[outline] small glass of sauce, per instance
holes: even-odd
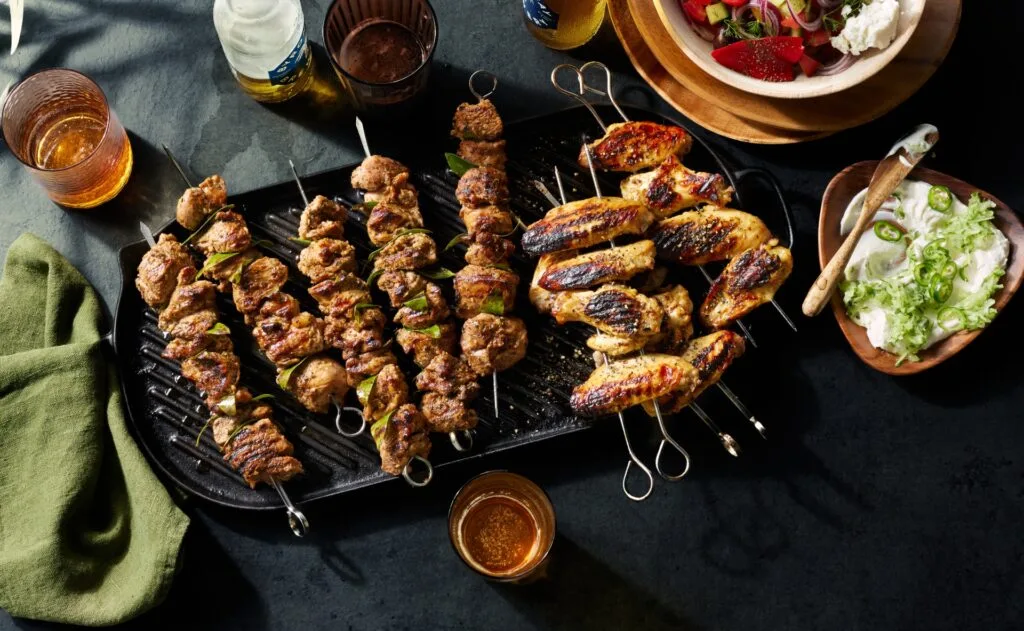
[[[324,42],[335,72],[357,110],[364,111],[376,106],[397,104],[408,100],[420,92],[427,83],[430,63],[437,41],[436,15],[427,0],[334,0],[326,15],[323,30]]]
[[[472,478],[456,494],[449,511],[449,535],[454,549],[470,568],[490,579],[502,582],[523,582],[541,575],[553,542],[556,528],[554,510],[549,498],[539,486],[522,476],[505,471],[491,471]]]

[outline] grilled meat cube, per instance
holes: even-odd
[[[298,259],[298,269],[314,283],[339,276],[344,273],[354,273],[357,268],[356,250],[347,241],[331,238],[321,238],[314,241],[302,250]]]
[[[393,159],[377,155],[373,155],[363,160],[361,164],[353,172],[351,178],[351,184],[353,188],[374,192],[382,191],[391,184],[394,179],[402,174],[408,174],[408,168]]]
[[[389,364],[381,369],[373,379],[372,387],[360,393],[360,402],[363,406],[363,413],[366,419],[371,422],[378,420],[407,402],[409,397],[408,387],[401,369],[395,364]]]
[[[430,430],[434,432],[444,433],[472,429],[478,424],[478,418],[477,413],[467,405],[465,401],[433,392],[427,392],[422,398],[420,407]]]
[[[429,455],[431,444],[425,432],[425,419],[414,404],[405,404],[398,408],[386,422],[375,423],[371,428],[371,432],[381,457],[381,470],[393,475],[399,475],[410,461],[417,456],[425,459]]]
[[[468,264],[483,266],[505,264],[515,251],[515,245],[512,241],[497,235],[481,232],[476,235],[469,246],[465,255],[465,259]]]
[[[395,337],[396,341],[405,353],[413,358],[414,362],[419,366],[426,366],[440,352],[453,353],[456,345],[457,329],[450,321],[437,324],[438,332],[436,336],[429,332],[418,331],[405,328],[397,329]]]
[[[313,241],[326,238],[337,239],[342,239],[344,235],[344,226],[348,211],[341,205],[322,195],[317,195],[306,207],[301,215],[298,233],[300,238]]]
[[[342,320],[330,318],[325,322],[324,340],[332,346],[341,350],[343,358],[347,360],[360,355],[385,348],[384,327],[386,323],[386,317],[378,307],[360,309],[358,315],[353,317]]]
[[[475,207],[489,205],[503,206],[509,201],[508,179],[504,171],[491,167],[481,166],[469,170],[460,178],[456,191],[456,198],[462,206]]]
[[[648,351],[679,355],[693,333],[693,324],[692,320],[693,304],[687,291],[682,285],[676,285],[667,288],[661,292],[652,296],[661,306],[665,313],[660,332],[650,340],[646,347]]]
[[[397,363],[397,359],[389,349],[385,349],[360,355],[346,360],[345,366],[347,382],[351,387],[355,387],[367,378],[380,372],[384,366]]]
[[[570,321],[585,322],[605,333],[625,337],[649,337],[659,332],[664,313],[659,303],[629,287],[615,284],[609,284],[592,291],[567,292],[556,297],[552,314],[560,325]]]
[[[233,284],[233,301],[239,312],[246,315],[257,312],[265,299],[281,290],[288,277],[288,269],[281,261],[272,257],[261,257],[250,264],[243,270],[237,283]]]
[[[325,315],[341,320],[348,321],[354,317],[352,310],[357,304],[371,304],[372,300],[368,287],[364,281],[353,274],[342,274],[337,277],[324,280],[309,288],[308,292],[318,303],[321,310]]]
[[[224,335],[212,335],[204,333],[194,337],[172,339],[161,354],[163,358],[179,361],[192,357],[203,351],[224,352],[233,352],[233,346],[229,337]]]
[[[259,249],[252,247],[237,255],[228,257],[220,262],[210,266],[208,260],[204,268],[204,276],[211,279],[218,281],[218,291],[227,293],[232,290],[232,281],[238,279],[245,268],[255,260],[264,256]]]
[[[197,339],[202,337],[218,322],[218,315],[215,309],[205,309],[183,317],[176,321],[170,330],[169,333],[172,340],[181,339]]]
[[[250,486],[254,488],[260,482],[269,483],[273,480],[286,481],[303,471],[301,463],[292,456],[293,448],[291,444],[269,418],[264,418],[242,428],[231,440],[225,458],[233,468],[239,472]]]
[[[208,215],[224,206],[226,202],[227,195],[226,184],[220,176],[215,174],[203,180],[198,187],[192,187],[186,190],[178,201],[176,211],[176,218],[179,224],[189,230],[195,230],[204,222]]]
[[[578,414],[594,416],[618,412],[645,401],[661,397],[668,393],[697,386],[700,374],[690,363],[679,357],[662,354],[650,354],[617,361],[597,367],[584,383],[574,388],[570,401],[573,410]]]
[[[212,400],[219,401],[234,392],[238,382],[240,370],[238,357],[229,351],[203,351],[194,356],[184,359],[181,363],[181,374],[195,385],[198,390],[205,393]]]
[[[515,273],[495,267],[484,267],[476,265],[467,265],[457,272],[454,278],[454,288],[456,296],[456,316],[465,320],[483,312],[489,301],[500,298],[503,305],[502,312],[511,312],[514,306],[519,278]]]
[[[422,216],[417,206],[402,206],[387,200],[382,200],[371,210],[366,226],[370,240],[375,245],[380,246],[392,240],[400,230],[422,228],[424,225]]]
[[[290,319],[296,316],[300,313],[299,301],[289,294],[279,291],[268,296],[263,302],[254,320],[261,320],[274,317],[281,318]]]
[[[760,219],[748,213],[730,209],[706,207],[699,211],[688,211],[656,223],[649,236],[655,242],[658,257],[663,260],[684,265],[698,265],[731,258],[770,239],[772,234]]]
[[[216,289],[214,285],[207,281],[195,281],[196,269],[190,265],[179,269],[176,287],[172,292],[167,307],[159,314],[158,325],[162,331],[171,331],[177,322],[186,316],[207,310],[215,309]]]
[[[470,140],[461,140],[457,153],[460,157],[477,166],[490,167],[502,170],[505,168],[506,160],[505,148],[506,144],[505,140],[490,141]]]
[[[595,168],[600,170],[633,172],[659,165],[671,156],[684,155],[691,149],[692,137],[682,128],[643,121],[610,124],[603,137],[589,144]],[[589,169],[586,153],[582,149],[578,159],[579,165],[584,169]]]
[[[700,308],[700,320],[710,328],[724,328],[761,305],[772,300],[776,292],[789,276],[793,267],[792,255],[788,249],[779,245],[776,238],[746,251],[730,261],[711,287],[708,294]]]
[[[323,323],[308,312],[303,312],[290,319],[272,317],[259,321],[253,331],[253,335],[261,349],[270,361],[276,365],[287,365],[292,364],[307,356],[315,354],[327,348],[323,336]]]
[[[409,208],[418,208],[418,192],[414,185],[409,182],[409,173],[405,172],[397,175],[392,179],[390,185],[378,191],[367,191],[364,195],[364,202],[370,202],[379,203],[385,201],[393,205]]]
[[[539,281],[551,266],[561,261],[573,258],[577,254],[577,250],[567,250],[560,252],[541,255],[536,266],[529,290],[529,297],[530,301],[540,313],[550,314],[558,294],[545,289],[539,285]]]
[[[468,235],[472,238],[482,232],[501,236],[510,234],[513,230],[515,225],[511,213],[496,206],[488,205],[476,207],[462,207],[459,214],[467,230]]]
[[[480,385],[476,382],[477,377],[465,361],[446,352],[440,352],[431,360],[415,378],[415,385],[418,390],[435,393],[463,401],[470,401],[478,396]]]
[[[388,294],[391,306],[397,308],[415,296],[425,292],[429,281],[413,271],[397,271],[395,272],[386,272],[380,275],[377,282],[377,286]]]
[[[206,256],[219,253],[234,252],[242,252],[251,246],[252,240],[244,218],[238,213],[233,211],[219,211],[208,226],[196,240],[195,247]]]
[[[611,357],[617,357],[633,353],[643,348],[649,343],[650,337],[642,336],[621,336],[598,332],[590,336],[586,341],[588,348],[597,352],[602,353]]]
[[[593,287],[607,282],[627,280],[635,275],[654,268],[655,262],[655,247],[653,241],[643,240],[629,245],[599,250],[581,255],[550,265],[540,279],[538,284],[545,289],[553,291],[563,291]]]
[[[375,269],[387,271],[410,271],[425,268],[437,262],[437,253],[435,241],[428,235],[421,233],[399,235],[379,249],[374,260]]]
[[[481,376],[506,370],[520,361],[526,355],[527,339],[527,331],[524,322],[519,318],[481,313],[464,322],[461,339],[461,346],[464,359],[476,374]]]
[[[332,399],[340,403],[344,398],[349,388],[344,367],[335,360],[325,356],[319,355],[310,358],[297,368],[291,375],[287,389],[292,393],[305,408],[318,413],[325,413],[329,409]]]
[[[693,171],[682,165],[677,157],[672,156],[652,171],[633,175],[622,182],[621,189],[624,198],[642,203],[660,219],[671,215],[681,210],[703,204],[711,204],[717,206],[727,205],[732,199],[733,191],[722,175]]]
[[[532,256],[563,250],[583,248],[607,241],[625,234],[643,234],[653,221],[653,215],[641,204],[619,198],[590,198],[569,203],[549,211],[544,218],[530,225],[522,236],[523,251]]]
[[[414,329],[422,329],[447,319],[450,314],[447,303],[440,287],[433,283],[427,283],[424,292],[418,296],[415,296],[406,302],[414,302],[413,306],[417,306],[415,302],[427,301],[424,309],[415,309],[405,304],[400,308],[394,317],[394,321],[404,327]]]
[[[178,274],[182,268],[193,266],[193,261],[184,246],[180,244],[174,236],[169,234],[161,234],[156,245],[145,253],[138,267],[135,285],[147,305],[158,310],[166,306],[177,284]]]
[[[458,106],[453,117],[453,127],[451,135],[462,140],[479,140],[494,141],[500,139],[503,133],[503,123],[492,102],[487,99],[483,99],[475,104],[463,103]]]
[[[681,357],[697,369],[699,376],[698,384],[694,387],[670,393],[657,399],[663,413],[672,414],[680,411],[702,394],[706,389],[719,381],[724,372],[745,350],[745,342],[741,336],[731,331],[719,331],[708,335],[694,339],[687,346]],[[653,404],[649,401],[642,404],[646,412],[653,417],[656,413]]]

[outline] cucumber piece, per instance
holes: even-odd
[[[785,17],[792,17],[787,4],[785,0],[770,0],[780,11]],[[791,4],[793,5],[793,9],[799,13],[803,12],[807,7],[807,0],[791,0]]]
[[[706,11],[709,22],[712,25],[717,24],[730,16],[730,12],[727,6],[722,2],[717,2],[719,3],[712,4],[706,7]]]

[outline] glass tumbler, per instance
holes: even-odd
[[[323,40],[333,68],[355,109],[365,111],[377,106],[393,105],[407,101],[422,91],[428,81],[430,63],[437,43],[438,33],[436,14],[427,0],[334,0],[326,13],[323,29]],[[410,54],[417,63],[409,65],[409,71],[395,77],[397,60],[408,63]],[[376,80],[369,75],[387,78]],[[418,45],[418,50],[413,49],[413,41]]]
[[[129,179],[133,162],[132,150],[125,130],[110,107],[103,92],[95,82],[77,71],[66,69],[52,69],[39,72],[26,78],[9,93],[2,112],[2,127],[5,140],[13,153],[43,187],[54,202],[70,208],[92,208],[110,200],[118,194]]]

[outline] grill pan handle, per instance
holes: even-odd
[[[752,177],[758,179],[768,184],[776,194],[779,206],[785,218],[788,232],[788,243],[787,247],[792,250],[794,243],[794,232],[791,212],[782,190],[781,185],[777,178],[770,172],[762,168],[755,167],[751,167],[734,172],[737,185],[742,185],[745,180]]]

